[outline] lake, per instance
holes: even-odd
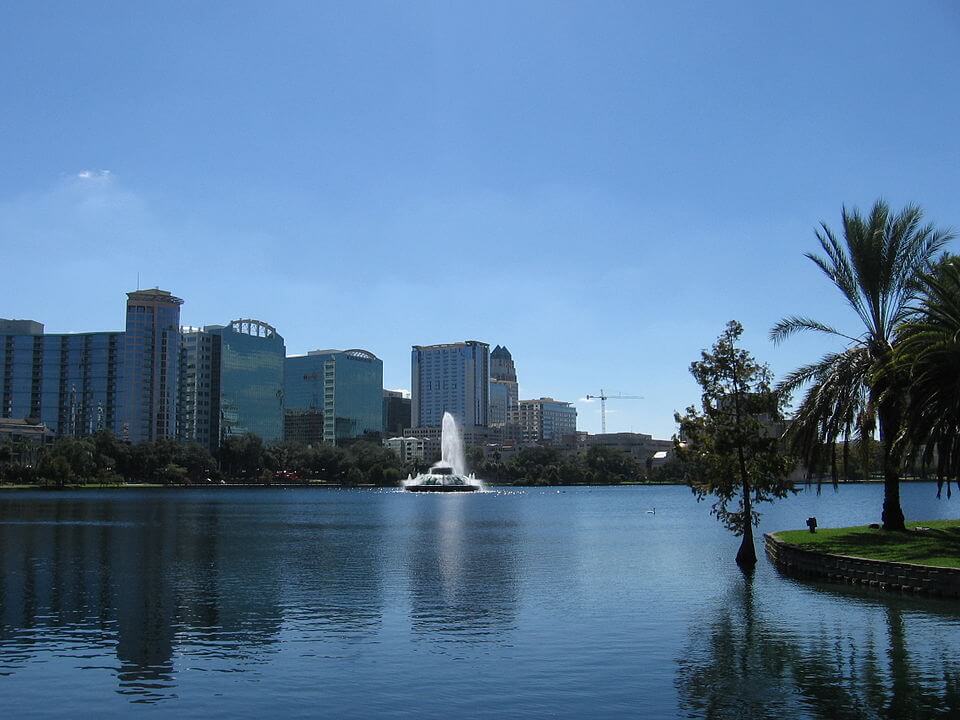
[[[213,715],[362,718],[869,717],[960,717],[960,603],[785,579],[762,556],[751,580],[733,564],[738,543],[684,487],[510,489],[469,495],[420,495],[384,490],[265,489],[0,492],[0,690],[7,716]],[[814,489],[762,509],[760,532],[801,527],[814,514],[822,527],[878,521],[882,490],[877,484]],[[909,520],[960,516],[960,498],[936,500],[933,484],[904,484],[902,505]]]

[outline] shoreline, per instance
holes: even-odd
[[[0,492],[7,490],[102,490],[149,489],[172,490],[197,489],[276,488],[368,489],[399,489],[403,485],[375,485],[368,483],[351,484],[330,482],[322,480],[304,480],[296,482],[267,483],[263,482],[223,482],[170,484],[147,482],[76,483],[62,486],[44,485],[38,483],[20,484],[14,483],[10,484],[0,483]],[[484,487],[503,488],[547,488],[584,487],[688,487],[687,483],[670,481],[664,482],[582,483],[567,483],[555,485],[547,485],[535,483],[500,482],[493,480],[482,480]],[[877,485],[883,483],[883,478],[864,480],[842,480],[836,485]],[[909,478],[899,481],[903,483],[931,483],[937,480],[928,478]],[[815,480],[808,482],[798,483],[794,486],[801,490],[818,485]],[[820,481],[821,486],[828,487],[834,484],[831,480]]]
[[[860,555],[852,555],[816,549],[811,544],[803,545],[781,538],[782,534],[802,532],[785,530],[764,534],[764,548],[769,561],[784,575],[801,579],[814,579],[831,582],[866,586],[880,590],[960,599],[960,568],[931,562],[912,562],[904,560],[888,560]],[[876,537],[882,541],[897,540],[907,543],[916,539],[909,530],[905,533],[876,530]],[[916,526],[940,524],[944,521],[921,521],[910,524]],[[860,532],[861,528],[846,528],[841,530]]]
[[[311,481],[273,483],[253,482],[234,482],[165,484],[152,482],[95,483],[83,483],[60,486],[37,484],[0,484],[0,491],[23,490],[65,491],[72,490],[160,489],[225,489],[248,488],[310,488],[333,489],[399,489],[403,486],[379,485],[364,483],[354,484],[336,483],[319,480]],[[550,488],[561,489],[567,487],[637,487],[650,486],[661,487],[674,486],[687,487],[687,483],[670,481],[660,482],[655,481],[645,482],[640,481],[616,483],[569,483],[553,485],[534,483],[506,482],[481,480],[486,488]],[[849,485],[882,484],[882,479],[839,481],[838,486]],[[901,483],[933,483],[934,479],[912,478],[900,480]],[[817,485],[816,481],[797,483],[796,488],[803,489]],[[821,481],[820,486],[832,486],[832,481]]]

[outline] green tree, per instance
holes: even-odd
[[[838,437],[847,442],[853,434],[869,438],[877,428],[883,448],[884,497],[882,517],[885,530],[904,530],[904,518],[900,503],[899,486],[901,455],[895,442],[902,428],[906,387],[905,375],[891,363],[898,328],[910,316],[920,273],[953,236],[949,233],[921,223],[923,215],[919,207],[909,205],[897,214],[884,202],[878,200],[866,217],[857,210],[842,210],[843,241],[823,222],[816,235],[824,254],[806,254],[838,289],[846,305],[852,309],[863,328],[852,336],[809,317],[789,316],[773,326],[770,336],[776,344],[799,332],[813,331],[844,340],[846,348],[823,356],[819,361],[801,367],[786,377],[779,387],[786,393],[809,386],[797,411],[789,434],[794,447],[809,458],[811,449],[822,443],[834,443]]]
[[[901,442],[912,457],[921,456],[924,467],[935,459],[939,495],[945,480],[950,494],[949,481],[960,474],[960,258],[947,258],[923,278],[923,297],[915,316],[901,327],[894,361],[909,378],[909,393]]]
[[[211,478],[217,474],[216,463],[209,451],[199,443],[186,443],[179,447],[177,464],[183,467],[186,472],[186,479],[193,483],[199,483]]]
[[[363,482],[363,473],[358,467],[354,466],[347,471],[344,481],[346,485],[355,486]]]
[[[677,454],[683,462],[687,482],[699,500],[709,496],[716,498],[712,511],[731,531],[743,538],[735,561],[743,568],[753,567],[757,561],[752,528],[760,520],[754,504],[786,496],[793,487],[787,478],[792,463],[780,450],[778,438],[766,429],[764,421],[779,422],[782,418],[783,398],[771,389],[772,376],[767,366],[757,363],[750,353],[737,345],[744,329],[737,321],[731,321],[709,352],[703,351],[700,360],[692,363],[689,369],[702,389],[701,411],[691,405],[683,416],[675,415],[684,443],[677,443]],[[734,509],[729,508],[732,502],[738,503]]]
[[[244,478],[248,480],[258,480],[264,468],[265,450],[261,437],[250,433],[226,437],[220,449],[220,457],[222,470],[232,478]]]
[[[54,451],[44,453],[38,464],[37,473],[42,480],[54,483],[58,487],[62,487],[74,480],[73,472],[69,461],[62,455]]]
[[[476,472],[484,464],[484,450],[482,446],[474,445],[469,445],[465,451],[465,456],[466,464],[470,471]]]
[[[399,486],[402,481],[401,471],[393,467],[383,470],[383,485],[391,487]]]
[[[158,471],[158,479],[166,485],[175,485],[182,484],[187,478],[187,469],[174,463],[169,463]]]
[[[609,484],[616,484],[624,482],[636,481],[642,478],[643,468],[632,456],[618,449],[593,445],[586,453],[585,462],[586,467],[590,470],[600,483]]]

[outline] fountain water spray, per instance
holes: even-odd
[[[482,484],[473,475],[467,476],[463,440],[455,419],[449,412],[445,412],[442,419],[441,434],[441,460],[433,465],[428,472],[413,478],[408,477],[402,484],[405,489],[418,492],[426,491],[447,492],[457,492],[482,490]]]
[[[445,412],[442,419],[441,446],[441,463],[452,468],[455,475],[466,475],[465,456],[462,437],[459,431],[454,417],[449,412]]]

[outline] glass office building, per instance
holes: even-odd
[[[123,354],[124,334],[120,332],[61,334],[44,334],[42,324],[31,321],[14,321],[0,320],[0,416],[15,419],[32,419],[43,423],[57,435],[82,437],[102,430],[117,431],[118,395]]]
[[[177,436],[176,413],[179,399],[178,386],[180,355],[180,310],[183,300],[164,290],[152,289],[128,293],[119,425],[119,436],[134,443]]]
[[[506,425],[510,416],[510,392],[507,384],[496,380],[491,380],[489,391],[489,402],[488,421],[490,427],[502,427]]]
[[[257,435],[265,442],[280,441],[283,437],[284,375],[285,343],[283,339],[272,326],[259,320],[239,319],[224,327],[210,330],[220,338],[220,376],[219,380],[220,398],[220,437],[250,433]]]
[[[351,439],[366,437],[379,437],[383,431],[383,372],[382,361],[369,351],[358,349],[345,350],[316,350],[304,355],[285,358],[284,399],[292,441],[293,428],[303,424],[299,421],[305,413],[322,413],[322,439],[324,443],[337,445]]]
[[[426,346],[414,346],[412,350],[412,427],[441,427],[444,412],[450,412],[461,428],[488,427],[490,376],[490,352],[488,344],[476,341]]]
[[[257,320],[240,318],[227,325],[207,325],[202,328],[186,327],[181,329],[178,436],[181,440],[200,443],[215,452],[226,436],[253,433],[267,443],[283,439],[283,379],[285,348],[284,340],[270,324]]]

